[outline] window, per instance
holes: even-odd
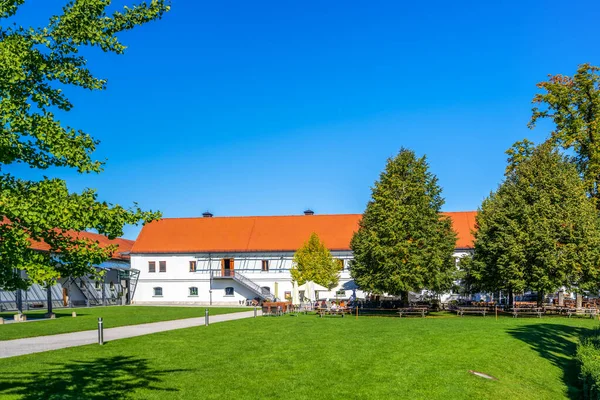
[[[80,284],[80,288],[85,289],[86,286],[84,281],[85,280],[81,279]]]
[[[232,287],[226,287],[225,290],[225,296],[234,296],[234,288]]]
[[[269,260],[262,260],[262,271],[268,272],[269,270]]]
[[[198,296],[198,288],[196,287],[190,287],[189,290],[189,296]]]
[[[155,261],[149,261],[148,264],[148,272],[151,273],[155,273],[156,271],[156,265]]]
[[[159,261],[159,272],[166,272],[166,261]]]
[[[153,288],[154,292],[154,296],[157,297],[162,297],[163,295],[162,287],[155,287]]]
[[[340,271],[343,271],[344,267],[344,260],[342,259],[336,259],[336,261],[338,265]]]
[[[95,289],[97,290],[101,290],[101,282],[99,281],[95,281]]]
[[[112,280],[109,284],[109,289],[111,290],[115,290],[115,285],[113,281]]]
[[[346,291],[342,289],[343,290],[337,290],[336,292],[336,296],[341,297],[345,297],[346,295]]]
[[[289,301],[292,299],[291,292],[292,291],[285,291],[284,294],[284,298]]]
[[[196,272],[196,261],[190,261],[189,264],[189,272]]]

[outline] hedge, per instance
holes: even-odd
[[[582,385],[582,390],[583,398],[587,400],[600,400],[600,329],[596,328],[581,338],[577,350],[577,358],[580,368],[580,378]]]

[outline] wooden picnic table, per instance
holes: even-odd
[[[322,318],[322,317],[327,315],[332,316],[339,316],[344,317],[346,313],[347,315],[351,311],[347,308],[338,308],[334,309],[322,308],[317,308],[316,311],[317,315]]]
[[[591,319],[592,318],[595,318],[598,314],[598,310],[594,308],[568,308],[566,312],[569,318],[573,315],[589,315]]]
[[[519,314],[520,315],[537,315],[538,318],[541,318],[542,314],[544,314],[544,309],[541,307],[514,307],[512,310],[513,318],[517,318]]]
[[[454,311],[458,314],[456,315],[463,317],[465,313],[466,314],[482,314],[483,317],[485,317],[486,313],[489,313],[489,308],[487,307],[472,307],[468,306],[466,307],[457,307]]]
[[[421,317],[425,317],[425,314],[429,313],[428,312],[428,308],[426,307],[408,307],[404,308],[398,308],[398,314],[400,318],[404,315],[421,315]]]

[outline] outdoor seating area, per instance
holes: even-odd
[[[351,313],[350,309],[346,307],[342,308],[318,308],[315,310],[317,315],[320,317],[327,316],[339,316],[343,317],[347,314]]]
[[[543,307],[513,307],[511,311],[514,318],[516,318],[520,315],[536,315],[539,319],[544,314],[544,310]]]
[[[281,316],[285,314],[290,313],[294,308],[292,303],[287,302],[264,302],[262,305],[262,316]]]
[[[420,317],[425,317],[428,312],[428,308],[426,307],[408,307],[404,308],[400,308],[398,309],[398,313],[399,317],[413,315],[422,316]]]
[[[484,307],[478,306],[464,306],[462,307],[457,307],[452,310],[452,311],[456,312],[457,315],[463,317],[465,313],[466,314],[480,314],[484,317],[490,312],[490,308],[485,306]]]

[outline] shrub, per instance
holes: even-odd
[[[577,357],[580,367],[580,379],[582,383],[583,391],[583,398],[587,400],[600,400],[600,329],[597,328],[582,337],[577,349]]]

